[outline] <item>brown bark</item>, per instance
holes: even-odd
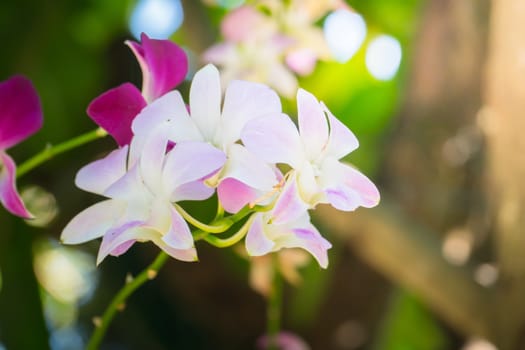
[[[518,339],[524,328],[525,316],[525,138],[521,134],[525,128],[525,42],[523,34],[525,30],[525,2],[521,0],[499,0],[492,2],[493,9],[491,19],[490,56],[487,68],[485,106],[480,116],[480,123],[486,135],[488,164],[487,169],[487,178],[493,206],[493,213],[495,221],[495,241],[501,276],[498,290],[500,303],[497,307],[498,316],[496,324],[502,349],[514,349],[523,348],[523,340]]]

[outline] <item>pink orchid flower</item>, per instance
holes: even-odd
[[[310,346],[301,338],[298,335],[288,331],[282,331],[277,334],[276,339],[276,344],[280,350],[311,350]],[[270,340],[267,334],[258,339],[257,344],[258,349],[268,349],[270,344]]]
[[[360,206],[370,208],[378,204],[380,196],[376,186],[364,175],[354,168],[341,162],[341,158],[358,148],[358,142],[353,133],[332,114],[324,104],[319,102],[312,94],[300,88],[297,95],[299,131],[289,117],[282,115],[273,115],[249,121],[243,130],[241,138],[243,143],[250,152],[270,163],[284,163],[290,165],[294,170],[300,196],[305,203],[311,208],[320,203],[329,203],[338,210],[351,211]]]
[[[134,118],[145,106],[174,88],[184,80],[188,70],[188,60],[186,54],[179,46],[168,40],[161,40],[151,39],[145,34],[141,34],[141,44],[131,41],[126,41],[139,62],[143,74],[142,93],[132,83],[125,83],[104,93],[93,100],[88,107],[87,113],[95,122],[109,133],[117,142],[120,147],[130,143],[132,136],[131,125]]]
[[[7,210],[13,214],[25,218],[32,218],[31,214],[26,208],[16,188],[16,166],[13,160],[5,151],[9,148],[17,144],[36,132],[42,126],[43,118],[40,102],[36,91],[29,80],[20,76],[14,76],[9,79],[0,83],[0,201]]]
[[[328,259],[327,250],[331,248],[331,244],[326,239],[322,237],[318,230],[311,224],[309,215],[307,211],[308,207],[299,197],[296,181],[292,180],[285,184],[284,188],[272,210],[268,212],[261,212],[256,214],[248,231],[245,243],[248,254],[252,256],[260,256],[286,248],[300,248],[309,252],[317,261],[321,267],[326,268],[328,265]]]
[[[118,256],[124,253],[137,241],[151,241],[171,256],[182,261],[194,261],[198,259],[190,229],[182,217],[173,206],[174,202],[184,200],[202,200],[212,195],[213,191],[204,193],[194,190],[194,183],[198,180],[210,175],[222,167],[225,161],[224,154],[212,146],[202,142],[180,142],[166,153],[169,137],[166,128],[160,123],[139,150],[133,144],[117,149],[104,158],[87,165],[78,172],[75,183],[79,188],[110,198],[86,209],[80,213],[64,228],[61,238],[64,243],[76,244],[103,237],[97,259],[98,264],[108,255]],[[133,154],[137,149],[140,154]]]
[[[190,91],[190,113],[187,109],[178,90],[170,92],[146,107],[137,117],[133,123],[132,128],[136,139],[135,146],[140,149],[142,140],[147,139],[149,131],[162,123],[168,128],[172,142],[191,141],[207,142],[223,152],[228,158],[223,168],[212,178],[205,181],[212,187],[218,187],[218,196],[225,210],[234,213],[265,192],[271,191],[273,186],[278,182],[275,170],[269,165],[255,157],[237,142],[240,138],[242,128],[250,119],[275,115],[279,115],[281,111],[281,103],[276,93],[265,85],[243,81],[233,81],[226,90],[223,104],[219,73],[213,65],[207,65],[195,74]]]

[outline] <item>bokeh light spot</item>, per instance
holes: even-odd
[[[140,0],[136,5],[132,12],[130,20],[130,31],[138,40],[143,32],[147,34],[150,38],[159,39],[167,39],[181,26],[184,16],[183,9],[180,0]]]
[[[330,49],[336,60],[342,63],[347,62],[358,50],[361,46],[366,36],[367,28],[363,17],[358,14],[344,9],[333,11],[330,15],[328,15],[324,23],[324,32],[325,38]]]
[[[376,79],[384,81],[393,79],[398,70],[401,63],[402,53],[401,45],[397,39],[388,35],[380,35],[372,40],[368,46],[366,54],[366,66],[369,71]]]

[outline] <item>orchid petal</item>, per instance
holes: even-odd
[[[136,240],[132,239],[121,244],[112,250],[109,254],[113,256],[117,257],[124,254],[125,253],[136,243]]]
[[[375,185],[367,177],[357,170],[352,167],[339,162],[332,158],[328,158],[323,165],[323,176],[322,183],[329,203],[337,209],[345,211],[352,211],[360,206],[368,208],[374,207],[379,203],[380,195]]]
[[[146,102],[137,88],[133,85],[129,83],[125,83],[115,88],[111,89],[94,99],[88,107],[87,113],[94,122],[108,132],[115,140],[120,147],[130,143],[132,136],[131,124],[134,119],[146,105]]]
[[[313,167],[310,163],[304,163],[300,169],[297,174],[298,190],[302,198],[313,207],[318,201],[321,190],[318,184]]]
[[[0,201],[9,212],[23,218],[32,218],[33,216],[26,208],[16,188],[16,165],[10,156],[0,150]]]
[[[299,166],[303,158],[303,152],[300,138],[297,129],[295,125],[288,116],[283,114],[277,115],[272,114],[267,116],[251,120],[245,126],[241,134],[242,141],[248,150],[256,156],[269,163],[285,163],[295,167]]]
[[[223,178],[233,178],[249,186],[262,191],[270,191],[277,182],[276,175],[272,167],[258,159],[244,147],[238,144],[232,144],[228,150],[228,158],[221,176]]]
[[[187,108],[178,91],[172,91],[161,97],[149,105],[137,116],[132,125],[132,129],[134,133],[134,137],[131,143],[129,159],[129,164],[132,165],[137,161],[143,151],[144,145],[151,136],[152,133],[162,131],[163,137],[172,142],[177,142],[189,140],[194,141],[203,141],[203,138],[194,122],[190,117],[188,113]],[[160,137],[159,134],[153,137]]]
[[[224,145],[228,145],[237,141],[240,137],[242,129],[248,120],[274,113],[281,114],[281,104],[278,95],[271,89],[265,85],[252,82],[235,80],[231,82],[226,91],[224,100],[222,126],[221,124],[223,134],[222,141]]]
[[[296,181],[292,180],[287,182],[274,207],[272,214],[272,224],[283,224],[294,220],[302,216],[307,212],[308,206],[300,197],[297,188]]]
[[[162,240],[168,245],[173,248],[182,250],[191,248],[194,246],[193,237],[187,224],[180,214],[173,208],[171,208],[171,223],[170,228],[168,232],[162,236]]]
[[[246,205],[251,202],[257,199],[259,195],[257,190],[233,178],[226,178],[219,183],[217,190],[218,198],[225,211],[231,213],[236,213]]]
[[[149,133],[160,125],[170,128],[170,139],[176,142],[187,140],[202,140],[202,136],[190,117],[181,95],[178,91],[171,91],[154,101],[143,109],[133,122],[132,129],[135,136],[140,135],[145,135]]]
[[[105,234],[104,234],[101,245],[100,245],[96,261],[97,265],[98,265],[110,254],[115,251],[118,252],[119,248],[124,244],[129,244],[130,241],[138,241],[143,242],[152,240],[154,236],[159,235],[155,231],[147,229],[141,228],[141,222],[137,221],[131,221],[112,229]]]
[[[236,59],[237,53],[236,44],[229,42],[225,42],[223,43],[219,43],[214,45],[209,48],[203,53],[203,57],[204,61],[209,62],[220,65],[225,65],[232,61]],[[224,72],[223,75],[224,78]]]
[[[203,200],[207,199],[212,196],[214,192],[214,188],[208,186],[201,180],[195,181],[183,184],[177,187],[173,192],[170,199],[172,201],[197,200]]]
[[[148,198],[148,192],[140,175],[140,169],[137,163],[121,177],[104,191],[103,195],[114,199],[118,199],[130,202],[143,203]]]
[[[311,74],[313,71],[317,62],[318,55],[314,51],[309,48],[304,48],[293,51],[286,55],[285,61],[289,68],[298,74],[304,76]]]
[[[190,262],[194,262],[198,260],[197,252],[195,248],[183,249],[176,249],[170,246],[163,241],[159,236],[155,236],[152,240],[155,245],[156,245],[169,255],[174,258],[181,261]]]
[[[254,256],[261,256],[271,252],[275,244],[275,243],[266,236],[264,232],[263,215],[259,213],[254,215],[256,215],[248,231],[245,242],[247,251],[249,255]]]
[[[127,145],[122,148],[113,151],[104,158],[95,161],[81,168],[77,174],[75,180],[75,185],[81,189],[90,192],[102,195],[110,186],[123,176],[125,175],[128,150],[128,146]]]
[[[227,14],[224,18],[221,24],[221,32],[227,42],[240,42],[250,40],[255,35],[257,30],[261,28],[262,25],[264,25],[265,19],[253,6],[242,6]]]
[[[195,74],[190,90],[190,109],[192,117],[202,134],[207,141],[212,141],[220,121],[221,91],[219,72],[215,66],[209,64],[201,69]]]
[[[320,234],[314,226],[310,224],[310,225],[304,228],[297,228],[292,230],[293,234],[283,236],[283,239],[278,241],[279,245],[286,248],[302,248],[309,252],[317,261],[322,268],[327,268],[328,264],[328,259],[327,250],[333,246],[324,238]]]
[[[184,50],[169,40],[162,40],[150,39],[144,32],[141,36],[141,45],[135,42],[127,41],[126,43],[131,49],[135,55],[140,65],[143,75],[143,81],[142,92],[147,101],[151,102],[171,90],[178,85],[185,79],[188,69],[188,60]]]
[[[170,193],[176,190],[178,186],[201,179],[215,172],[223,166],[226,160],[225,154],[221,151],[207,143],[187,141],[178,143],[169,153],[167,157],[163,172],[163,182],[165,190]]]
[[[328,141],[328,122],[321,106],[315,97],[310,93],[302,89],[299,89],[297,95],[298,117],[299,130],[308,159],[312,161],[318,158],[318,157],[326,146]]]
[[[89,207],[78,214],[66,225],[61,235],[61,242],[68,244],[76,244],[85,242],[103,236],[106,232],[112,228],[115,223],[121,218],[125,211],[126,207],[126,203],[121,201],[113,200],[107,200],[95,204]]]
[[[6,149],[18,143],[31,135],[41,128],[43,121],[42,111],[38,95],[31,82],[27,79],[21,76],[14,76],[9,79],[0,83],[0,149]]]
[[[168,136],[169,130],[160,126],[150,134],[144,144],[139,163],[141,176],[148,188],[154,193],[160,193],[161,189],[162,173],[162,169],[168,143]]]
[[[330,136],[329,140],[328,147],[326,154],[334,157],[337,159],[339,159],[350,153],[359,147],[359,143],[356,137],[349,128],[336,118],[322,102],[321,103],[322,107],[327,115],[329,120],[330,126]]]

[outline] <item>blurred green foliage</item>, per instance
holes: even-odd
[[[448,335],[427,310],[425,306],[420,303],[417,298],[403,290],[398,289],[391,297],[389,308],[380,331],[377,337],[374,349],[379,350],[439,350],[448,349],[451,345],[448,339]]]

